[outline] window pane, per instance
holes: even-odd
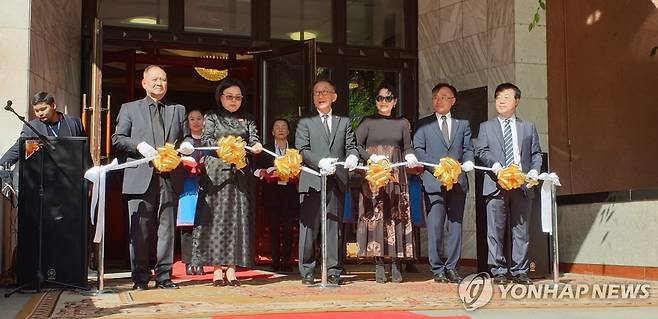
[[[389,47],[404,47],[404,11],[403,0],[347,0],[347,43],[351,45]]]
[[[119,26],[166,29],[168,25],[168,0],[116,0],[112,1],[101,1],[101,15],[104,25]]]
[[[349,116],[352,122],[352,128],[356,129],[364,117],[377,113],[375,98],[377,94],[376,90],[381,83],[386,83],[397,89],[398,103],[393,110],[394,115],[401,115],[401,101],[403,100],[400,95],[399,77],[397,72],[374,71],[366,70],[360,70],[350,69],[348,76],[349,99],[348,106]]]
[[[300,40],[304,40],[316,38],[318,42],[332,42],[332,8],[331,1],[323,0],[271,0],[271,38],[275,39]]]
[[[185,0],[185,31],[209,33],[249,36],[251,35],[251,0]]]

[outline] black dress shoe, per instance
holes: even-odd
[[[213,280],[213,286],[220,287],[227,286],[229,284],[228,280],[224,279],[221,279],[217,280]]]
[[[193,265],[191,264],[186,264],[186,268],[185,266],[186,271],[186,275],[191,276],[191,275],[195,275],[195,270]]]
[[[518,276],[514,276],[513,278],[513,282],[524,285],[532,285],[533,283],[533,281],[526,275],[528,274],[519,274]]]
[[[135,283],[132,288],[132,290],[136,290],[140,291],[147,290],[148,288],[148,283]]]
[[[167,289],[177,289],[180,287],[171,281],[171,280],[168,279],[160,282],[156,282],[156,288]]]
[[[204,271],[203,266],[193,266],[194,270],[194,274],[197,275],[204,275]]]
[[[508,282],[508,280],[506,276],[502,274],[498,274],[500,275],[495,275],[493,279],[493,283],[499,285],[506,285]]]
[[[313,285],[315,281],[315,279],[313,275],[306,275],[308,276],[304,276],[301,281],[303,285]]]
[[[235,279],[231,280],[228,280],[228,285],[231,286],[241,286],[241,282],[239,280]]]
[[[452,269],[448,269],[447,271],[446,269],[446,276],[448,280],[452,283],[460,283],[462,280],[462,278],[456,270]]]
[[[449,281],[447,277],[446,277],[444,273],[441,273],[434,276],[434,282],[439,283],[448,283]]]
[[[341,285],[342,283],[342,281],[339,275],[330,275],[327,277],[327,281],[329,284],[336,285]]]

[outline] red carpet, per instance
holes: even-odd
[[[184,263],[179,261],[174,263],[172,277],[173,281],[177,282],[182,281],[208,281],[212,280],[213,276],[213,267],[209,266],[204,267],[204,275],[199,275],[189,276],[186,274],[185,267]],[[253,270],[246,268],[238,268],[236,274],[239,279],[262,279],[272,277],[272,275]]]
[[[334,312],[312,313],[271,314],[237,316],[217,316],[212,318],[223,319],[261,319],[265,318],[272,319],[332,319],[385,319],[389,318],[412,319],[471,319],[471,317],[465,316],[429,316],[403,311],[374,311],[370,312]]]

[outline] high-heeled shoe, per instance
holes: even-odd
[[[229,287],[230,286],[241,286],[241,282],[237,279],[229,280],[227,279]]]
[[[203,266],[194,266],[194,274],[197,275],[204,275],[204,270]]]
[[[220,287],[226,286],[229,285],[229,281],[223,278],[218,280],[213,280],[213,286]]]
[[[186,264],[185,268],[186,270],[186,275],[190,276],[191,275],[195,275],[195,269],[193,265],[191,264]]]

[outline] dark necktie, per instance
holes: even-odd
[[[152,104],[151,113],[151,117],[155,144],[156,148],[164,145],[165,136],[164,129],[164,123],[162,114],[164,110],[164,105],[160,103],[155,103],[157,104]]]
[[[446,143],[447,144],[449,145],[450,144],[448,126],[447,122],[447,118],[444,114],[443,116],[441,116],[442,121],[442,125],[441,129],[443,137]]]
[[[507,166],[513,163],[514,162],[513,145],[513,140],[512,133],[510,125],[510,121],[511,120],[508,119],[504,120],[504,144],[505,162],[505,166]]]
[[[325,131],[326,134],[330,139],[331,135],[330,130],[328,123],[328,119],[329,115],[328,114],[323,114],[322,116],[323,120],[323,124]]]

